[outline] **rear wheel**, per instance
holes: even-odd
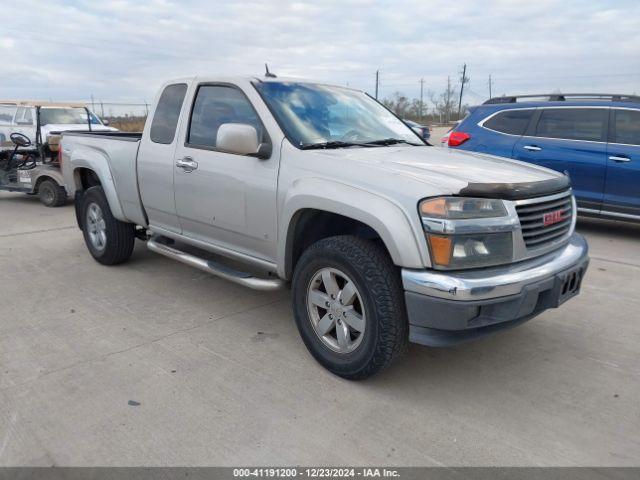
[[[94,259],[105,265],[113,265],[122,263],[129,259],[133,251],[135,240],[135,225],[116,220],[109,207],[107,200],[101,185],[89,188],[82,197],[82,206],[81,210],[82,228],[86,245]]]
[[[64,205],[67,199],[67,194],[65,188],[57,184],[58,183],[51,179],[45,179],[38,186],[38,193],[41,203],[48,207],[58,207]]]
[[[385,250],[374,242],[351,236],[337,236],[318,241],[306,250],[297,263],[292,284],[294,314],[299,331],[306,346],[317,361],[334,374],[349,379],[364,379],[387,367],[405,350],[408,340],[408,330],[403,291],[398,272]]]

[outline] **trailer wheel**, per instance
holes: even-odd
[[[67,199],[67,194],[65,188],[59,185],[53,179],[46,179],[39,184],[37,189],[40,200],[46,207],[58,207],[64,205]]]
[[[118,220],[113,216],[104,192],[101,186],[96,186],[88,189],[82,197],[81,215],[82,223],[82,229],[86,245],[94,259],[103,265],[115,265],[127,261],[133,253],[135,238],[135,225]]]

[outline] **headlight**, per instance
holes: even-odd
[[[419,205],[419,211],[421,215],[430,252],[433,267],[443,269],[460,269],[484,267],[513,262],[513,246],[512,231],[517,225],[517,217],[510,216],[502,200],[492,199],[456,197],[440,197],[422,201]]]
[[[459,269],[490,266],[512,262],[513,250],[512,236],[511,232],[497,233],[462,235],[443,235],[427,234],[433,266],[453,269]]]
[[[420,204],[420,211],[421,215],[431,218],[462,219],[484,218],[499,217],[507,216],[507,212],[503,202],[501,200],[477,198],[451,197],[440,197],[422,201]]]

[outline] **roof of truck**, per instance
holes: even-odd
[[[205,74],[196,76],[176,78],[165,83],[165,85],[181,82],[200,82],[229,83],[233,84],[245,82],[276,83],[292,83],[311,84],[332,86],[354,90],[361,90],[359,89],[342,85],[330,81],[299,77],[279,76],[268,77],[263,75],[227,75]]]
[[[56,102],[36,100],[0,100],[0,104],[3,105],[27,106],[30,107],[50,107],[73,108],[84,108],[86,104],[79,102]]]

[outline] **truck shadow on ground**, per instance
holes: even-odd
[[[206,336],[211,333],[214,337],[229,335],[229,321],[234,323],[234,334],[229,338],[229,342],[249,340],[258,348],[271,348],[278,344],[277,350],[285,351],[289,362],[305,364],[305,376],[311,370],[338,388],[372,389],[379,394],[386,395],[396,389],[403,392],[424,392],[433,387],[457,388],[463,383],[468,392],[507,388],[514,379],[518,383],[527,378],[533,378],[547,371],[553,365],[562,364],[568,350],[580,350],[585,348],[576,337],[568,347],[562,336],[567,334],[565,320],[558,322],[544,314],[518,327],[467,343],[445,348],[433,348],[410,344],[407,353],[388,369],[369,379],[359,382],[351,382],[335,376],[324,370],[305,349],[296,328],[291,307],[291,295],[289,291],[261,292],[250,290],[159,256],[145,249],[143,243],[138,243],[133,258],[136,269],[147,274],[161,274],[170,265],[172,274],[165,285],[167,296],[179,285],[189,284],[189,289],[183,292],[183,300],[205,313],[216,309],[221,297],[233,298],[247,310],[248,316],[232,316],[201,325],[201,332]],[[204,342],[212,350],[216,350],[216,342]]]
[[[616,237],[623,237],[627,238],[631,237],[636,238],[640,238],[640,223],[622,222],[623,221],[583,217],[579,217],[576,228],[580,233],[587,234],[593,233]]]
[[[36,194],[32,194],[16,193],[10,192],[12,193],[3,194],[0,198],[0,205],[30,205],[34,204],[40,206],[44,211],[49,210],[49,207],[44,206],[40,200],[39,196]],[[68,207],[70,206],[73,207],[73,198],[68,198],[65,204],[60,207],[56,207],[51,209],[52,210]]]
[[[534,319],[524,325],[471,342],[443,348],[434,348],[411,344],[406,355],[390,368],[368,381],[369,387],[376,389],[398,388],[423,391],[432,387],[445,386],[456,389],[462,384],[468,392],[508,388],[511,382],[519,383],[527,377],[534,378],[545,373],[552,364],[562,363],[562,341],[555,344],[549,344],[549,332],[540,331],[548,327],[539,323],[538,319]],[[416,381],[422,386],[415,386]],[[577,344],[573,348],[580,348]]]

